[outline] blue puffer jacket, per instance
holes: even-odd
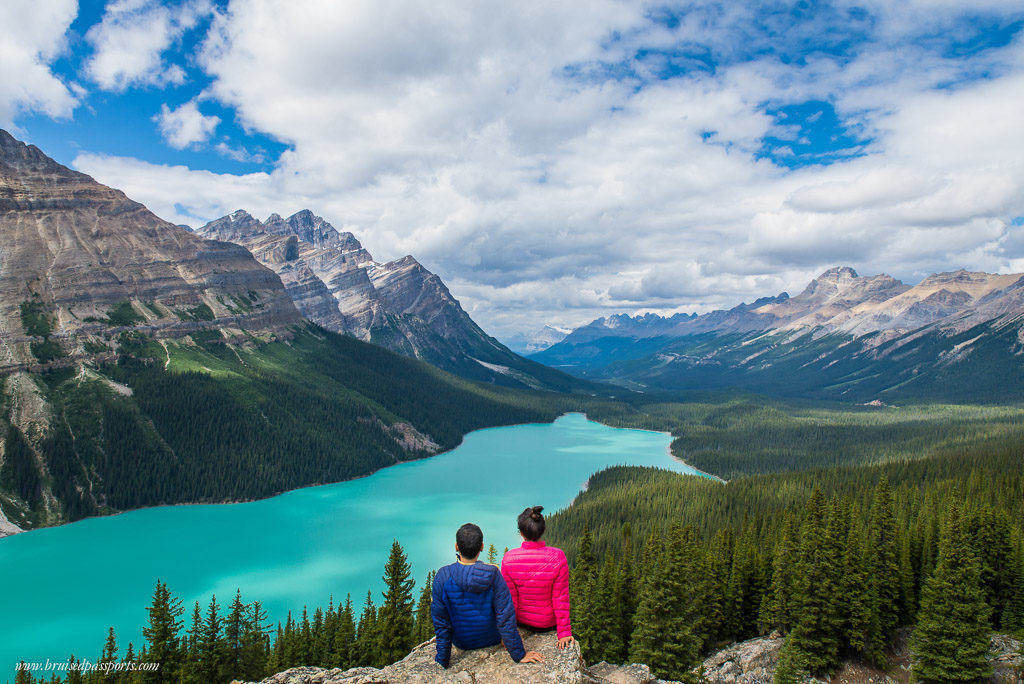
[[[513,603],[505,581],[497,567],[479,561],[472,565],[456,563],[440,568],[435,577],[432,589],[431,616],[435,628],[437,653],[435,660],[444,667],[448,668],[452,644],[463,650],[488,647],[503,642],[513,660],[518,663],[525,655],[525,649],[517,629]]]

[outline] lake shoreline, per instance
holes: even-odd
[[[536,425],[550,425],[563,418],[574,415],[581,415],[588,421],[614,429],[630,430],[668,436],[671,440],[674,436],[669,432],[611,425],[589,417],[585,411],[568,411],[559,415],[549,422],[533,422],[488,426],[472,430],[462,435],[460,442],[451,448],[418,458],[401,461],[386,465],[364,474],[336,481],[311,483],[275,492],[263,497],[209,501],[188,501],[118,510],[105,514],[96,515],[52,525],[23,529],[6,520],[0,508],[0,543],[6,538],[30,532],[67,526],[93,519],[109,518],[144,510],[153,509],[195,506],[216,506],[242,504],[264,501],[307,489],[354,481],[369,477],[393,467],[434,458],[451,452],[459,448],[470,434],[513,427]],[[671,442],[666,448],[667,455],[673,460],[695,471],[696,475],[727,484],[727,481],[717,476],[697,469],[672,453]],[[582,485],[581,491],[586,491],[590,481],[590,476]],[[4,526],[5,521],[10,527]]]

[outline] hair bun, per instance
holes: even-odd
[[[542,518],[541,513],[543,510],[543,506],[533,506],[531,514],[531,518],[534,520],[539,520]]]

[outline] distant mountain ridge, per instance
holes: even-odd
[[[794,298],[785,293],[698,316],[609,316],[575,330],[559,343],[531,358],[590,377],[616,381],[632,386],[672,389],[736,386],[804,394],[853,397],[887,391],[905,383],[907,393],[928,383],[921,380],[937,373],[945,378],[1002,367],[1006,373],[995,375],[996,389],[1014,396],[1010,379],[1021,372],[1020,354],[1024,343],[1024,274],[991,274],[962,270],[931,275],[913,287],[887,275],[860,276],[850,267],[835,267],[824,272]],[[974,367],[981,356],[989,359],[985,369]]]
[[[260,262],[278,274],[297,308],[306,318],[331,331],[342,333],[424,361],[468,378],[513,386],[563,390],[572,387],[572,379],[519,356],[483,331],[462,308],[439,277],[409,255],[387,263],[377,262],[352,233],[338,231],[328,222],[305,209],[285,219],[275,213],[262,222],[242,209],[195,230],[198,235],[242,245]]]

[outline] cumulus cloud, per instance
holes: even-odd
[[[176,7],[168,7],[155,0],[112,0],[107,6],[101,23],[94,26],[86,33],[86,39],[94,49],[94,53],[85,65],[86,75],[103,89],[118,92],[133,86],[151,86],[180,85],[185,81],[185,70],[178,64],[164,60],[164,52],[213,11],[209,0],[186,0]]]
[[[83,154],[75,164],[168,216],[214,218],[242,206],[262,215],[309,207],[341,229],[353,231],[379,259],[412,253],[443,277],[473,316],[495,333],[538,327],[538,323],[574,324],[610,312],[705,310],[784,291],[797,291],[822,270],[837,263],[914,280],[930,271],[962,267],[1008,270],[1023,262],[1013,217],[1024,214],[1024,50],[1020,41],[955,56],[934,38],[956,28],[956,39],[970,43],[972,29],[953,2],[869,3],[864,11],[839,0],[812,14],[770,14],[754,3],[693,3],[674,13],[641,2],[521,3],[392,0],[286,3],[267,0],[237,0],[215,18],[200,61],[213,81],[206,93],[235,110],[242,125],[289,144],[273,173],[237,177]],[[770,114],[774,106],[812,101],[829,102],[860,155],[826,166],[783,169],[764,156],[765,138],[799,128]],[[985,12],[1008,12],[993,1]]]
[[[174,109],[170,109],[166,104],[161,105],[161,110],[154,118],[162,135],[169,145],[177,150],[208,140],[220,122],[219,117],[203,115],[199,110],[196,100],[192,100]]]
[[[21,112],[38,112],[54,117],[69,117],[79,100],[67,84],[54,74],[49,65],[66,49],[65,33],[77,14],[77,0],[37,0],[33,2],[0,2],[0,126],[11,127],[16,115]]]

